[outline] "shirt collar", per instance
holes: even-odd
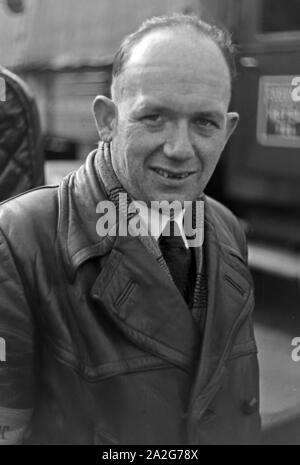
[[[157,242],[165,228],[170,220],[169,214],[164,214],[164,212],[159,211],[153,208],[152,209],[148,208],[145,204],[135,201],[135,204],[138,208],[138,212],[142,225]],[[185,211],[185,209],[180,209],[174,212],[174,217],[172,218],[177,224],[183,241],[186,248],[189,248],[188,242],[184,231],[183,222]]]

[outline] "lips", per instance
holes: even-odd
[[[159,168],[153,168],[153,172],[154,170],[157,174],[166,179],[182,180],[187,178],[194,173],[189,171],[183,172],[185,171],[180,172],[176,172]]]

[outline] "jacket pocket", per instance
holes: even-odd
[[[224,277],[225,281],[234,289],[238,291],[241,296],[244,296],[246,292],[246,290],[240,285],[230,276],[227,274],[225,274]]]
[[[253,282],[251,274],[247,263],[240,253],[238,251],[228,247],[226,247],[227,253],[224,258],[225,261],[228,266],[236,273],[240,276],[242,280],[246,280],[246,282],[252,286]]]
[[[257,346],[255,340],[250,340],[250,341],[243,343],[239,344],[235,344],[232,349],[228,358],[228,361],[232,360],[239,357],[248,355],[252,353],[256,354],[258,351]]]
[[[255,339],[254,329],[252,317],[252,311],[254,307],[254,301],[253,301],[250,308],[248,316],[242,324],[238,332],[235,337],[234,342],[228,355],[227,360],[229,361],[239,357],[245,356],[253,354],[257,354],[258,351],[257,346]],[[252,298],[250,295],[250,299]]]
[[[136,285],[133,281],[129,281],[125,287],[122,291],[117,297],[115,303],[116,306],[121,306],[129,297],[134,290]]]

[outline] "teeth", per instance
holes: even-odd
[[[156,169],[156,172],[165,178],[182,179],[186,178],[190,175],[187,173],[185,173],[176,175],[170,174],[165,171],[158,169]]]

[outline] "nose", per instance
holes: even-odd
[[[194,151],[189,130],[188,123],[184,121],[182,121],[175,124],[170,125],[167,136],[164,146],[164,151],[165,155],[169,158],[177,159],[179,161],[184,161],[189,159],[194,156]]]

